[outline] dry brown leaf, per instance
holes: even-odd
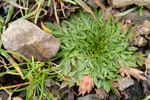
[[[129,67],[131,68],[122,68],[118,69],[121,71],[121,76],[124,77],[124,75],[127,75],[128,78],[131,79],[130,75],[134,77],[139,81],[140,79],[143,80],[147,80],[147,78],[145,78],[147,77],[140,75],[145,73],[137,69],[133,68]]]
[[[108,95],[105,91],[104,88],[99,88],[101,89],[95,89],[96,93],[96,97],[98,97],[100,99],[104,99],[108,97]]]
[[[113,81],[112,83],[113,87],[117,88],[118,86],[119,88],[119,84],[118,83]]]
[[[67,86],[67,84],[66,83],[62,83],[60,86],[60,90],[61,89]]]
[[[79,90],[79,94],[78,95],[82,94],[83,97],[86,92],[90,93],[90,92],[94,86],[93,79],[93,78],[87,75],[85,75],[84,74],[83,79],[79,84],[79,87],[80,85],[78,92]]]
[[[123,19],[122,23],[123,25],[122,32],[131,24],[131,20],[129,19],[124,21]]]
[[[77,95],[72,88],[70,88],[63,92],[63,94],[69,93],[68,94],[68,99],[70,100],[74,100],[74,95]]]
[[[121,94],[124,95],[124,99],[129,99],[130,93],[130,89],[127,89],[123,91],[122,90]]]

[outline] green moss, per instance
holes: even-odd
[[[96,88],[104,87],[105,91],[109,92],[110,90],[110,83],[117,78],[120,77],[120,71],[117,70],[121,67],[125,68],[123,67],[137,66],[137,63],[141,65],[144,61],[143,55],[141,54],[133,53],[138,49],[134,47],[129,47],[129,41],[135,37],[135,35],[131,32],[129,27],[124,30],[126,31],[122,32],[122,23],[118,22],[119,23],[115,23],[113,17],[111,16],[105,21],[103,20],[103,16],[101,16],[102,11],[95,11],[95,14],[98,20],[98,21],[95,20],[91,14],[87,13],[81,12],[76,15],[71,17],[68,21],[63,21],[60,26],[55,24],[55,25],[51,23],[46,23],[47,27],[54,31],[51,33],[58,38],[59,38],[62,43],[61,46],[61,50],[63,50],[59,52],[54,59],[62,58],[62,61],[60,62],[60,66],[57,70],[62,70],[62,75],[73,77],[77,82],[81,81],[84,74],[88,74],[94,78],[94,84],[98,87]],[[72,80],[69,82],[73,85],[74,85],[74,81]]]

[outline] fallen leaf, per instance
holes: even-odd
[[[119,84],[113,81],[112,84],[112,86],[116,88],[119,87]]]
[[[64,94],[68,93],[68,99],[70,100],[74,100],[74,95],[77,95],[72,88],[68,88],[67,90],[62,93]]]
[[[129,19],[124,21],[123,19],[122,23],[123,25],[122,32],[131,24],[131,20]]]
[[[98,97],[100,99],[104,99],[108,97],[108,95],[105,91],[104,88],[99,88],[101,89],[95,89],[96,93],[96,97]]]
[[[81,93],[83,97],[86,92],[90,93],[90,92],[94,86],[93,79],[93,78],[87,75],[84,75],[82,80],[79,84],[79,86],[80,86],[78,91],[79,91],[78,97]]]
[[[121,98],[120,92],[118,91],[117,87],[119,87],[119,84],[113,81],[112,80],[112,84],[110,84],[111,89],[113,93],[114,93],[119,97]]]
[[[121,94],[124,95],[124,99],[129,99],[130,95],[130,89],[127,89],[123,91],[122,90]]]
[[[67,84],[63,82],[60,86],[60,90],[61,89],[67,86]]]
[[[120,73],[124,73],[126,75],[127,75],[128,78],[131,79],[130,75],[134,77],[139,81],[140,79],[143,80],[147,80],[147,78],[146,77],[141,75],[142,74],[143,74],[145,73],[139,70],[134,68],[129,67],[131,68],[122,68],[118,69],[122,72]],[[122,74],[120,74],[122,75],[124,75]],[[121,76],[123,77],[125,76]]]

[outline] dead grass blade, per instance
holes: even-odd
[[[28,8],[23,7],[16,3],[12,0],[1,0],[7,2],[16,7],[22,9],[28,10]]]
[[[54,1],[56,0],[53,0],[54,6],[55,17],[57,21],[58,24],[60,24],[60,23],[57,13],[57,7],[56,9],[57,3]]]
[[[41,21],[41,26],[44,31],[48,33],[51,33],[52,31],[50,29],[46,27],[44,23]]]
[[[67,19],[66,15],[64,11],[64,7],[63,9],[64,3],[61,1],[60,0],[61,8],[62,12],[65,18]]]
[[[21,15],[24,16],[22,9],[20,8]],[[21,0],[19,0],[19,5],[21,5]]]
[[[2,52],[4,53],[0,53],[5,57],[6,57],[7,60],[13,65],[14,65],[14,67],[18,72],[23,80],[24,78],[24,76],[20,69],[20,68],[17,64],[13,59],[13,58],[6,53]]]
[[[7,92],[8,95],[9,93],[9,98],[8,96],[7,100],[12,100],[12,96],[14,92],[10,92],[10,91],[6,89],[2,89]],[[17,87],[12,91],[18,90],[17,89],[21,86],[19,86]],[[2,85],[1,86],[2,88]]]
[[[16,87],[25,85],[30,84],[30,82],[26,82],[26,83],[19,84],[10,86],[2,87],[0,87],[0,90],[13,88]]]
[[[81,0],[75,0],[83,9],[92,14],[95,20],[97,21],[97,19],[93,11]]]
[[[65,3],[63,6],[64,8],[69,10],[76,9],[81,8],[79,7],[69,7],[72,5],[68,4],[66,7]]]
[[[94,0],[97,4],[98,6],[105,10],[106,10],[102,3],[98,0]]]

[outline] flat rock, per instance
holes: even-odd
[[[147,41],[144,37],[140,36],[137,36],[135,39],[135,45],[138,45],[139,47],[146,46],[147,45]]]
[[[132,79],[127,78],[129,77],[125,77],[123,78],[117,79],[117,82],[119,86],[119,90],[122,91],[134,84],[134,80]]]
[[[143,9],[142,12],[142,16],[139,15],[139,10],[135,10],[135,11],[129,13],[122,17],[122,19],[126,19],[124,20],[129,19],[136,24],[142,24],[144,20],[149,20],[150,22],[150,13],[147,9]]]
[[[60,40],[59,40],[52,35],[45,32],[38,27],[34,24],[26,20],[21,20],[16,22],[15,22],[10,25],[5,32],[1,35],[1,39],[4,46],[7,50],[19,53],[30,59],[33,56],[36,61],[38,60],[41,61],[46,61],[53,57],[58,51],[61,43]],[[22,60],[15,56],[14,57],[20,61],[22,61]]]
[[[13,100],[24,100],[22,98],[18,97],[14,97]]]
[[[150,3],[150,0],[111,0],[113,6],[118,8],[119,7],[127,6],[128,5],[135,4],[139,6],[144,6]]]
[[[77,100],[103,100],[101,99],[95,98],[95,94],[89,94],[83,97],[78,97]]]

